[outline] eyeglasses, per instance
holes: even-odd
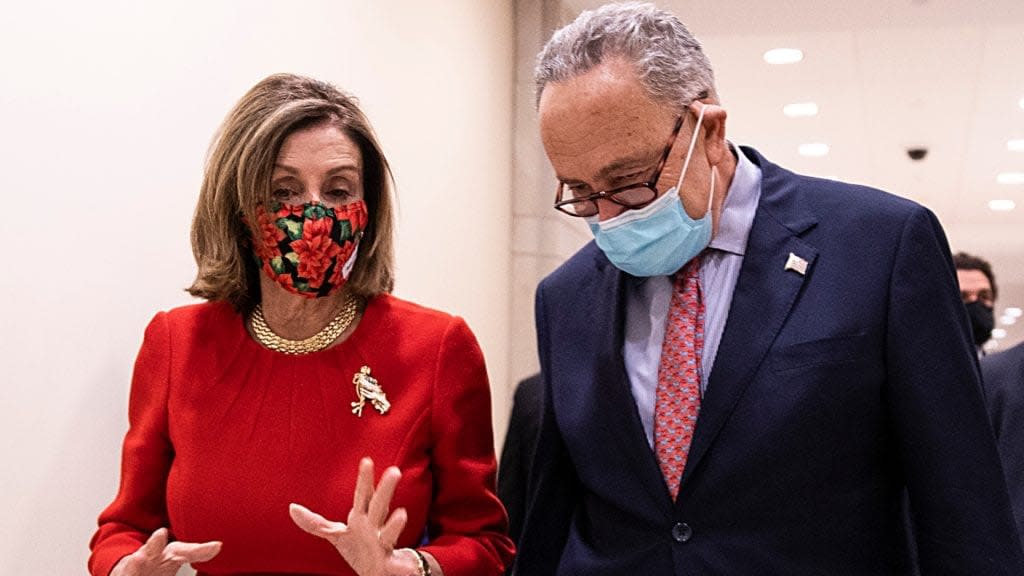
[[[629,208],[640,208],[654,201],[658,196],[656,185],[682,125],[684,116],[680,115],[677,120],[659,162],[650,179],[645,181],[581,196],[582,190],[575,190],[567,184],[560,182],[557,189],[554,208],[570,216],[579,217],[590,217],[598,214],[598,200],[606,199],[616,204]]]

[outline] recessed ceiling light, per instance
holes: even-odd
[[[1000,323],[1004,325],[1013,325],[1017,322],[1017,318],[1015,317],[1008,316],[1005,315],[1000,319]]]
[[[1020,152],[1024,152],[1024,139],[1014,139],[1008,141],[1007,145],[1008,151]]]
[[[1003,315],[1016,318],[1020,318],[1024,312],[1021,308],[1017,307],[1009,307],[1005,309]]]
[[[1024,98],[1021,98],[1019,102],[1019,106],[1023,109],[1024,109]]]
[[[803,58],[803,53],[801,50],[792,48],[777,48],[766,51],[763,55],[764,62],[777,65],[784,64],[790,64],[800,62]]]
[[[997,339],[1001,339],[1006,337],[1007,333],[1005,329],[997,328],[992,330],[991,337]]]
[[[1024,172],[1005,172],[997,175],[997,181],[998,183],[1007,185],[1024,184]]]
[[[783,109],[784,115],[791,118],[816,116],[819,111],[817,104],[813,102],[800,102],[785,105]],[[1021,143],[1024,147],[1024,139]]]
[[[830,148],[826,143],[817,142],[813,143],[808,143],[800,144],[798,148],[798,152],[801,156],[812,157],[819,157],[826,156],[829,152]]]
[[[1016,205],[1013,200],[1005,199],[1001,199],[997,200],[992,200],[988,202],[988,207],[993,211],[1011,211],[1015,209]]]

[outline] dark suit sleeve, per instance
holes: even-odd
[[[906,218],[891,277],[886,330],[886,361],[889,377],[883,396],[896,442],[897,458],[905,475],[913,514],[922,574],[1024,575],[1019,545],[1010,510],[1008,496],[985,407],[967,319],[956,288],[955,275],[946,239],[935,216],[921,207]]]
[[[567,540],[580,489],[575,469],[559,431],[552,398],[553,389],[549,373],[550,346],[542,284],[538,291],[536,301],[536,314],[541,372],[542,402],[537,444],[530,466],[530,475],[526,514],[513,573],[519,576],[550,576],[555,574]]]
[[[541,397],[540,378],[539,374],[523,380],[517,385],[507,432],[503,445],[498,474],[498,494],[505,506],[509,517],[509,535],[514,541],[518,541],[525,513],[529,472],[539,426]]]
[[[1024,547],[1024,342],[1007,351],[983,358],[981,362],[983,378],[990,415],[997,439],[997,443],[1009,490],[1019,535]]]

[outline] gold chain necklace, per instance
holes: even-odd
[[[250,321],[253,332],[257,340],[265,347],[278,352],[293,355],[301,355],[319,351],[328,347],[348,328],[355,317],[358,307],[358,299],[346,295],[346,300],[339,314],[326,326],[314,335],[302,340],[292,340],[283,338],[274,333],[267,323],[263,315],[261,305],[257,305],[253,311]]]

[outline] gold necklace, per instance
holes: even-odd
[[[263,315],[261,305],[257,305],[252,313],[250,321],[253,332],[257,340],[265,347],[278,352],[293,355],[302,355],[319,351],[328,347],[348,328],[355,317],[358,307],[358,299],[346,295],[346,300],[339,314],[328,324],[313,336],[300,340],[292,340],[283,338],[274,333],[267,323]]]

